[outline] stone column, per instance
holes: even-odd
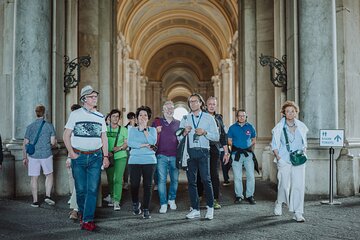
[[[308,137],[313,138],[319,138],[319,129],[334,129],[338,127],[338,101],[337,74],[336,37],[336,17],[335,0],[302,0],[298,2],[299,10],[299,22],[300,78],[300,117],[307,125],[309,129]]]
[[[16,96],[14,104],[13,115],[14,116],[13,135],[13,139],[23,139],[26,127],[35,117],[34,109],[37,104],[43,104],[47,110],[47,116],[51,116],[51,23],[51,1],[35,0],[17,0],[15,7],[16,18],[15,21],[15,54],[14,63],[13,86],[13,95]]]
[[[214,92],[214,96],[218,99],[218,108],[217,106],[218,112],[220,112],[221,114],[222,110],[222,105],[223,107],[222,103],[221,98],[222,97],[220,89],[220,80],[219,75],[214,75],[213,77],[212,75],[211,81],[213,85]]]
[[[128,62],[129,57],[130,49],[126,47],[125,46],[123,41],[123,46],[121,54],[122,54],[122,58],[121,63],[122,64],[117,67],[121,68],[121,75],[120,75],[118,80],[122,87],[122,96],[118,98],[122,98],[122,103],[121,105],[123,109],[123,113],[125,116],[125,112],[135,111],[132,109],[130,109],[129,102],[129,70],[127,60]],[[127,123],[127,119],[123,119],[123,123],[125,124]]]
[[[256,49],[257,45],[256,10],[256,1],[248,0],[238,1],[242,3],[241,15],[242,15],[240,20],[241,26],[239,26],[239,35],[238,39],[241,44],[239,52],[240,56],[239,57],[239,64],[241,67],[239,71],[240,78],[239,87],[239,108],[245,108],[248,113],[256,114],[256,80],[257,74],[256,72],[258,64],[258,58],[253,56],[257,56]]]
[[[144,76],[142,76],[140,82],[141,80],[140,85],[140,95],[139,97],[141,98],[140,105],[145,105],[146,103],[146,89],[148,81],[148,78]]]
[[[162,83],[160,82],[154,82],[153,89],[153,104],[152,108],[153,112],[153,116],[157,116],[161,115],[161,107],[162,101],[161,103],[162,97],[161,98],[162,88]]]
[[[129,67],[129,91],[130,92],[126,93],[130,95],[129,100],[129,105],[130,109],[133,109],[130,111],[135,111],[138,106],[137,105],[137,77],[139,68],[138,66],[138,62],[135,60],[130,60],[128,61]]]
[[[98,34],[99,48],[98,62],[99,68],[98,67],[99,74],[99,84],[98,82],[100,92],[99,99],[99,105],[100,111],[104,114],[108,113],[114,107],[115,99],[114,101],[113,87],[115,87],[113,76],[113,69],[114,63],[113,58],[114,54],[113,43],[113,8],[113,0],[102,0],[98,2],[99,6],[99,24],[98,28],[99,36]]]
[[[100,55],[100,51],[99,28],[103,26],[99,26],[101,12],[99,8],[99,0],[78,0],[78,19],[79,17],[78,26],[78,56],[82,56],[91,55],[91,64],[87,69],[82,69],[81,74],[81,80],[79,86],[80,89],[86,85],[91,85],[95,89],[99,90],[100,84],[99,73],[100,61],[99,63]],[[100,108],[100,112],[106,113],[101,110]],[[107,93],[100,93],[100,94],[105,94]],[[101,104],[99,100],[98,104]],[[101,99],[101,95],[100,96],[100,101]]]
[[[232,124],[234,120],[234,115],[232,111],[234,104],[233,94],[234,86],[233,64],[231,59],[223,59],[220,63],[220,67],[222,82],[222,107],[223,105],[222,113],[224,117],[224,122],[226,126],[230,126],[231,122]]]
[[[3,112],[0,116],[0,131],[3,141],[6,142],[13,137],[12,128],[13,122],[12,118],[13,118],[12,112],[9,110],[13,109],[13,86],[12,82],[13,76],[13,67],[14,45],[14,38],[15,34],[14,23],[15,5],[14,0],[4,1],[0,4],[0,30],[2,34],[0,34],[0,80],[1,84],[0,95],[0,109],[8,109],[7,113]]]
[[[78,54],[78,1],[67,0],[66,3],[66,28],[65,26],[66,32],[65,44],[66,48],[65,53],[69,58],[71,60],[77,58]],[[70,114],[72,104],[79,102],[78,93],[78,87],[69,90],[71,91],[65,96],[65,117],[66,122]],[[64,58],[63,61],[64,63]]]

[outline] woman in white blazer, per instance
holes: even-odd
[[[281,108],[281,112],[284,116],[272,130],[272,150],[275,156],[274,162],[277,163],[277,167],[278,171],[277,175],[278,183],[278,189],[277,200],[275,203],[274,214],[278,216],[282,215],[282,206],[284,202],[289,207],[289,211],[294,213],[293,219],[299,222],[304,222],[305,218],[303,217],[304,209],[305,181],[305,171],[306,163],[298,166],[293,166],[290,160],[290,154],[286,146],[286,141],[284,133],[284,128],[287,134],[290,150],[293,151],[301,150],[305,152],[307,145],[307,136],[308,129],[305,124],[296,118],[300,108],[292,101],[286,101]]]

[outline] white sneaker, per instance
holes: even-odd
[[[106,197],[102,199],[107,202],[112,202],[112,199],[110,194]]]
[[[167,212],[167,204],[162,204],[164,205],[161,205],[159,212],[159,213],[164,214]]]
[[[114,204],[114,211],[119,211],[121,209],[119,203],[120,202],[114,201],[113,206]]]
[[[303,217],[301,213],[295,213],[293,219],[297,221],[298,222],[305,222],[305,218]]]
[[[189,219],[200,218],[200,211],[195,209],[192,209],[194,210],[190,210],[192,211],[186,215],[186,218]]]
[[[214,215],[214,210],[213,206],[212,208],[207,206],[207,212],[205,216],[205,220],[206,219],[212,220]]]
[[[108,202],[108,206],[110,207],[114,206],[114,202],[111,200],[112,201]]]
[[[177,208],[177,204],[176,206],[175,200],[169,200],[168,202],[168,206],[169,205],[171,210],[176,210]]]
[[[276,216],[281,216],[282,214],[282,203],[278,203],[276,200],[275,204],[274,213]]]

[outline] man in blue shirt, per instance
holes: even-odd
[[[246,171],[246,200],[251,204],[256,204],[254,199],[255,181],[254,171],[253,150],[255,146],[255,142],[256,132],[254,128],[251,124],[247,122],[247,115],[245,110],[238,110],[236,114],[237,122],[232,125],[229,129],[228,134],[228,143],[231,148],[231,152],[233,161],[232,165],[233,169],[235,190],[235,203],[240,203],[244,198],[243,193],[242,174],[243,164]]]
[[[191,204],[191,209],[190,213],[186,215],[186,218],[191,219],[200,217],[200,207],[197,186],[197,173],[200,172],[201,180],[204,186],[205,190],[207,206],[207,211],[205,218],[210,220],[213,219],[214,207],[214,197],[209,167],[210,156],[209,153],[210,148],[209,141],[219,141],[219,132],[213,116],[203,111],[205,107],[205,103],[200,94],[194,93],[188,99],[188,104],[191,110],[189,114],[184,116],[180,123],[180,128],[184,128],[181,138],[188,135],[188,139],[189,147],[188,151],[190,158],[187,163],[188,167],[187,169],[188,187]]]
[[[45,176],[46,176],[45,185],[45,189],[46,195],[44,200],[47,204],[51,205],[55,205],[55,201],[51,197],[51,193],[53,185],[53,161],[52,146],[56,145],[55,131],[54,126],[49,122],[45,121],[45,107],[42,105],[37,105],[35,111],[37,119],[27,127],[23,143],[23,163],[28,169],[28,174],[31,178],[30,182],[33,199],[32,207],[39,207],[40,204],[38,200],[38,178],[40,175],[40,170],[42,169]],[[35,144],[35,151],[32,155],[26,153],[26,146],[28,143]],[[36,137],[38,140],[36,141]]]

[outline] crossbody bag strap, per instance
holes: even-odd
[[[288,137],[285,126],[284,125],[283,129],[286,142],[286,146],[289,153],[290,151],[291,153],[288,139]]]
[[[114,149],[116,147],[118,140],[119,135],[121,128],[121,126],[119,126],[116,137],[114,145]]]
[[[35,139],[33,145],[37,145],[36,144],[39,138],[40,133],[45,123],[45,120],[43,120],[40,127],[38,131]]]

